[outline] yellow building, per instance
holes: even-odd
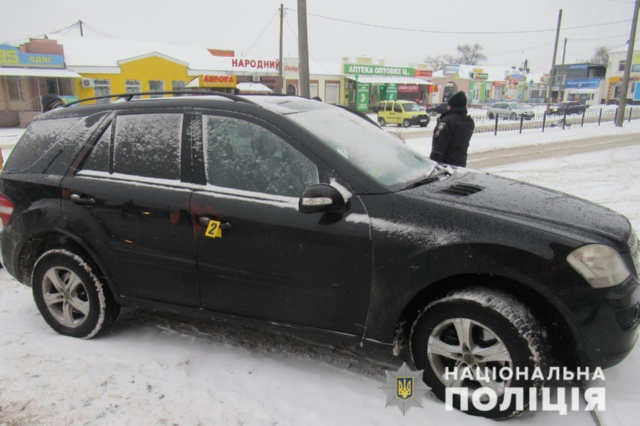
[[[109,72],[89,72],[92,70],[77,70],[83,78],[75,80],[75,92],[79,98],[84,98],[124,93],[173,91],[183,89],[194,77],[189,75],[188,64],[178,59],[170,57],[158,52],[154,52],[143,55],[117,61],[118,70],[109,70]]]

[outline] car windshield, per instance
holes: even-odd
[[[294,113],[287,116],[322,140],[361,171],[383,185],[389,187],[394,188],[428,175],[433,169],[436,163],[404,146],[400,140],[368,122],[355,114],[338,108],[326,108],[326,109]]]
[[[524,109],[529,108],[529,106],[524,104],[512,104],[511,107],[513,109]]]
[[[405,103],[404,102],[403,107],[405,111],[406,112],[420,111],[420,107],[417,104],[413,103]]]

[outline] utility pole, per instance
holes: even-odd
[[[82,20],[78,20],[79,28],[80,33],[81,37],[84,37],[83,28],[83,24]]]
[[[305,98],[310,98],[309,75],[309,64],[308,45],[307,22],[307,13],[306,0],[298,0],[298,5],[297,9],[298,15],[298,27],[299,61],[299,73],[300,95]]]
[[[562,13],[562,9],[560,9],[558,15],[558,19],[555,39],[551,71],[550,79],[548,87],[547,96],[547,111],[551,101],[551,97],[552,87],[554,83],[555,77],[555,67],[557,51],[559,38],[559,34],[561,25]]]
[[[562,65],[566,64],[565,63],[566,51],[567,42],[567,38],[565,36],[564,41],[563,51],[562,60]]]
[[[627,53],[620,97],[618,112],[616,118],[616,126],[622,127],[624,118],[624,113],[626,105],[626,100],[629,83],[631,69],[634,49],[634,42],[635,42],[638,13],[640,4],[640,0],[636,0],[634,7],[634,11],[630,35],[628,42]]]
[[[285,93],[284,90],[284,79],[283,68],[284,70],[283,61],[283,34],[284,12],[284,7],[282,2],[280,8],[280,27],[279,50],[279,73],[281,93]]]

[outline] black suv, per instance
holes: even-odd
[[[32,288],[35,301],[46,322],[59,333],[88,339],[109,328],[124,305],[173,311],[283,329],[354,350],[386,362],[403,360],[424,371],[424,380],[441,399],[447,386],[479,386],[475,383],[449,381],[444,369],[462,365],[542,368],[554,359],[566,366],[610,366],[620,362],[635,344],[640,302],[638,242],[626,218],[606,208],[561,193],[472,170],[436,164],[410,150],[369,121],[344,109],[296,97],[215,95],[165,98],[61,108],[41,115],[27,129],[7,161],[1,177],[0,215],[3,221],[2,252],[7,272]],[[523,377],[490,383],[502,399],[506,386],[529,386]],[[514,405],[480,413],[494,417],[513,415]]]
[[[577,114],[583,114],[587,108],[585,104],[573,101],[568,101],[555,104],[549,106],[549,114],[561,115],[568,114],[566,115]]]

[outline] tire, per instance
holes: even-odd
[[[378,123],[381,127],[385,127],[386,126],[386,122],[384,118],[380,117],[378,119]]]
[[[120,308],[114,299],[108,287],[102,283],[94,273],[91,267],[81,256],[65,249],[52,249],[42,254],[34,264],[31,281],[33,296],[40,313],[51,328],[63,335],[81,338],[90,339],[107,330],[118,316]]]
[[[411,126],[411,122],[407,119],[404,119],[402,123],[402,126],[406,128],[410,127]]]
[[[489,112],[488,115],[487,113],[488,119],[493,119],[495,118],[493,113]]]
[[[421,127],[427,127],[428,123],[429,122],[425,123],[421,123],[420,126]]]
[[[513,370],[528,367],[531,372],[537,367],[545,371],[548,351],[544,342],[542,329],[538,322],[524,305],[513,297],[497,291],[480,288],[472,288],[455,292],[428,305],[420,314],[412,326],[410,336],[411,353],[417,369],[424,370],[423,379],[438,398],[445,401],[444,367],[464,367],[466,361],[473,369],[477,366],[495,367],[499,370],[502,366],[510,366]],[[533,381],[518,377],[514,374],[513,378],[509,383],[499,380],[492,382],[498,394],[498,404],[490,411],[480,411],[469,401],[467,413],[495,419],[506,418],[519,414],[514,400],[506,410],[499,409],[505,394],[500,394],[500,388],[505,386],[525,388],[541,386],[541,381]],[[449,381],[448,386],[469,387],[469,396],[476,387],[489,385],[485,382],[465,380],[461,382]],[[439,340],[461,351],[458,353],[443,351],[457,358],[457,361],[437,353],[438,349],[435,344]],[[496,348],[495,362],[484,363],[477,351],[489,347]],[[469,347],[460,344],[466,340],[458,337],[458,330],[469,329]],[[460,399],[456,397],[452,400],[455,407],[460,410]]]
[[[509,115],[509,119],[513,120],[517,120],[518,118],[516,113],[512,113]]]

